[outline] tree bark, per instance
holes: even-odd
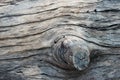
[[[0,80],[120,80],[120,1],[118,0],[62,0],[0,0]],[[52,53],[51,52],[51,46],[52,42],[51,42],[55,37],[65,31],[63,30],[66,29],[71,30],[75,29],[77,34],[81,34],[81,38],[87,42],[88,42],[90,46],[93,45],[92,47],[97,50],[93,51],[93,56],[91,56],[91,59],[90,64],[88,68],[82,71],[72,70],[65,70],[58,67],[54,65],[50,62]],[[102,48],[103,50],[100,49]]]

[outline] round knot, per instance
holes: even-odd
[[[88,48],[85,43],[86,42],[77,37],[72,36],[68,36],[66,37],[65,37],[56,42],[53,46],[52,50],[54,59],[57,63],[58,66],[66,69],[71,69],[75,68],[73,69],[83,70],[87,68],[89,64],[90,60],[89,56],[90,54]]]

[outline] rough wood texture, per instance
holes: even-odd
[[[120,0],[0,0],[0,80],[120,80]],[[82,47],[87,46],[90,52],[90,57],[91,57],[89,66],[85,69],[81,71],[79,70],[69,68],[69,66],[65,66],[60,63],[63,61],[55,63],[53,59],[53,55],[57,53],[52,53],[54,49],[58,50],[52,46],[60,39],[64,37],[63,36],[67,37],[68,40],[70,35],[71,36],[79,38],[81,43],[79,43]],[[61,58],[57,55],[57,59]],[[65,60],[69,59],[65,57]],[[62,67],[61,69],[60,64]]]

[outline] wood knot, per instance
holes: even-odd
[[[58,66],[62,68],[68,69],[72,69],[83,70],[87,68],[89,64],[90,61],[89,56],[90,54],[88,49],[87,46],[82,44],[83,42],[83,40],[78,39],[80,38],[67,36],[64,38],[64,37],[58,41],[57,40],[56,44],[53,45],[52,51],[54,60],[56,61]]]

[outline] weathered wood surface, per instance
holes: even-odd
[[[120,80],[120,0],[0,0],[0,80]],[[91,52],[91,54],[95,52],[96,56],[91,56],[90,66],[85,70],[81,71],[75,70],[71,70],[63,69],[58,67],[52,63],[51,58],[53,54],[51,51],[51,47],[53,44],[55,39],[59,36],[63,36],[64,35],[68,35],[77,36],[84,40],[91,50],[95,50]]]

